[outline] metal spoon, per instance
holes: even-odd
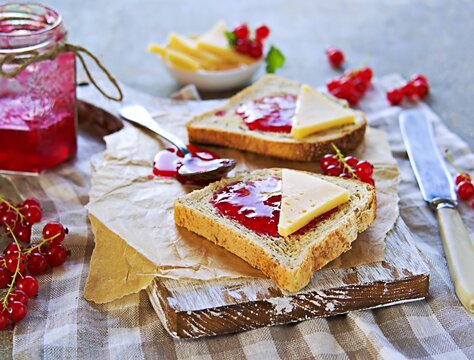
[[[200,161],[192,156],[185,143],[175,136],[162,129],[160,125],[154,121],[150,113],[142,105],[128,105],[121,108],[119,111],[121,117],[126,120],[150,131],[159,136],[173,145],[183,154],[184,158],[183,166],[178,169],[178,173],[182,179],[195,183],[199,183],[208,182],[222,178],[236,166],[236,161],[232,159],[218,159],[205,161],[205,166],[202,166],[204,162]]]

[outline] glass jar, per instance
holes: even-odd
[[[0,170],[17,172],[38,173],[61,163],[75,154],[77,149],[76,136],[77,113],[76,108],[76,77],[75,56],[73,52],[61,52],[53,59],[33,62],[17,75],[11,78],[0,75]],[[66,40],[66,32],[59,13],[40,4],[0,4],[0,60],[8,60],[3,66],[3,72],[10,73],[16,69],[26,60],[50,50],[56,45]]]

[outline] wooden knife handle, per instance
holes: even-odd
[[[463,305],[469,312],[474,313],[474,245],[459,213],[456,208],[439,206],[437,210],[437,216],[438,222],[450,273],[452,278],[457,296]]]

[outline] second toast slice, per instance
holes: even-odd
[[[301,139],[295,139],[288,133],[254,130],[250,130],[236,111],[240,105],[263,97],[284,95],[297,96],[300,92],[301,84],[295,81],[288,80],[274,75],[267,75],[228,100],[226,104],[220,108],[201,114],[192,119],[186,126],[190,143],[197,143],[224,146],[284,159],[300,161],[317,161],[325,154],[333,151],[332,144],[336,145],[343,152],[348,152],[356,148],[363,140],[367,126],[367,122],[362,112],[356,111],[356,123],[332,128],[318,132]]]

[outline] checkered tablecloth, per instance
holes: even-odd
[[[88,200],[90,157],[103,150],[99,128],[108,126],[99,122],[94,126],[81,124],[78,155],[76,159],[38,177],[0,177],[1,192],[8,195],[35,196],[44,203],[46,219],[58,219],[69,227],[70,233],[65,243],[72,251],[72,256],[65,265],[39,277],[41,287],[38,298],[31,302],[27,318],[15,327],[13,341],[13,356],[18,359],[107,359],[178,358],[203,359],[279,359],[322,358],[335,359],[358,358],[381,358],[394,359],[413,358],[474,359],[474,316],[466,312],[456,298],[448,271],[434,215],[423,201],[407,158],[398,128],[398,108],[389,108],[384,99],[384,90],[397,84],[401,79],[395,75],[382,78],[367,96],[361,106],[367,113],[370,125],[387,132],[390,144],[401,171],[400,198],[400,214],[413,233],[418,247],[426,257],[431,271],[430,294],[427,300],[368,311],[352,312],[347,315],[310,320],[295,324],[254,330],[237,334],[197,340],[175,340],[167,334],[143,292],[103,305],[87,303],[82,296],[94,242],[84,206]],[[474,156],[465,143],[447,129],[438,117],[431,113],[440,149],[449,148],[458,165],[472,173],[474,169]],[[467,204],[461,204],[460,210],[474,239],[474,213]]]

